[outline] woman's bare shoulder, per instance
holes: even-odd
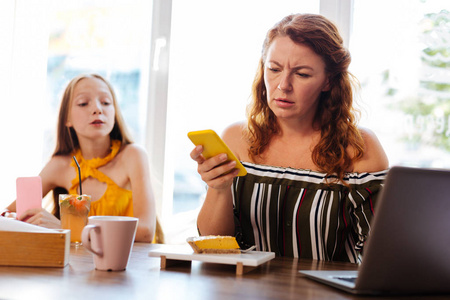
[[[366,128],[359,128],[362,137],[364,141],[364,153],[363,157],[354,164],[354,172],[362,173],[363,172],[374,172],[379,171],[386,170],[389,166],[388,158],[378,138],[374,132]]]
[[[246,122],[238,122],[240,123],[235,123],[227,127],[223,132],[222,137],[224,141],[237,157],[241,160],[246,157],[248,148],[248,143],[245,137]]]

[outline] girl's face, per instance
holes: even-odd
[[[318,55],[308,46],[294,43],[289,37],[282,36],[274,39],[268,49],[264,69],[264,80],[267,91],[267,97],[268,105],[278,119],[295,120],[305,120],[312,123],[317,109],[320,93],[329,89],[327,76],[323,59]]]
[[[71,127],[76,131],[78,138],[96,139],[108,136],[113,128],[115,120],[115,110],[112,95],[107,85],[101,80],[97,78],[84,78],[78,82],[74,88],[67,121],[66,126]]]

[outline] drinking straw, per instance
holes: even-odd
[[[80,195],[82,195],[82,190],[81,177],[81,173],[79,164],[75,156],[73,156],[73,158],[77,166],[78,170],[79,179],[79,183]]]

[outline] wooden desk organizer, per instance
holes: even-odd
[[[63,267],[67,265],[69,261],[70,245],[70,230],[58,230],[58,232],[22,232],[0,231],[0,266],[21,266],[44,267]]]

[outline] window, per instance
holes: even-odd
[[[450,99],[450,48],[449,44],[450,16],[448,1],[443,0],[413,1],[395,1],[383,0],[381,1],[355,1],[353,17],[353,29],[350,46],[353,59],[351,67],[353,73],[359,78],[362,88],[363,117],[361,123],[375,131],[387,153],[391,165],[450,168],[450,118],[450,112],[448,104]]]
[[[0,150],[1,163],[0,184],[2,191],[0,202],[2,208],[9,204],[16,196],[15,183],[17,176],[31,176],[36,174],[42,166],[43,130],[46,119],[42,112],[44,104],[46,64],[46,58],[48,39],[48,33],[42,29],[47,27],[47,10],[48,0],[38,2],[26,0],[20,1],[0,1],[0,17],[1,21],[0,34],[2,44],[0,48],[0,88],[2,95],[0,99],[2,106],[0,113],[0,130],[2,137],[2,146]]]
[[[77,75],[84,73],[97,73],[105,77],[112,85],[116,94],[124,119],[136,142],[143,144],[145,133],[145,113],[147,105],[147,82],[142,80],[148,72],[149,59],[151,19],[151,5],[150,1],[136,0],[132,1],[124,0],[115,1],[101,0],[93,1],[53,1],[49,25],[49,39],[47,69],[47,97],[50,103],[50,112],[49,116],[53,117],[46,132],[46,140],[53,140],[57,115],[63,90],[69,81]],[[51,147],[45,151],[49,156],[53,150],[54,141],[44,144]]]

